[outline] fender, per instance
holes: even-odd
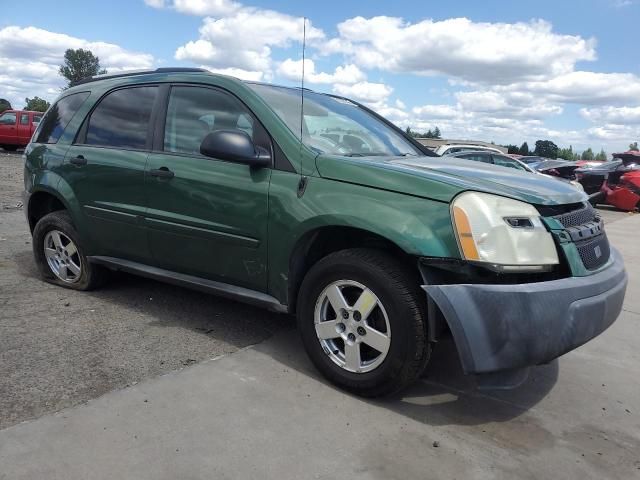
[[[32,200],[35,194],[39,192],[43,192],[51,195],[58,199],[64,206],[71,217],[77,232],[82,242],[86,245],[89,237],[85,227],[86,222],[83,221],[83,215],[81,206],[73,191],[67,182],[59,175],[51,171],[43,170],[34,174],[33,185],[32,189],[28,192],[27,209],[27,215],[29,216],[32,206]]]

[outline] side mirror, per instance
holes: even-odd
[[[250,137],[245,131],[238,129],[227,129],[225,130],[216,130],[206,135],[200,146],[200,153],[205,156],[237,163],[242,163],[257,168],[267,167],[271,165],[271,154],[261,147],[256,147]]]

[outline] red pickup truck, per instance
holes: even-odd
[[[7,110],[0,114],[0,146],[8,151],[14,151],[19,148],[25,147],[29,142],[33,133],[44,115],[42,112],[19,110]]]

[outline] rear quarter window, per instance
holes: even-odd
[[[42,120],[39,124],[35,137],[37,143],[45,143],[49,144],[56,143],[75,114],[89,96],[89,92],[81,92],[64,97],[54,104],[47,112]]]

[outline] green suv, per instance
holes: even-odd
[[[194,69],[162,69],[88,79],[65,91],[45,115],[25,153],[25,203],[37,263],[45,280],[77,291],[99,287],[110,270],[120,270],[232,298],[280,312],[296,313],[303,344],[316,367],[331,381],[355,393],[373,397],[395,392],[419,376],[429,361],[433,344],[446,335],[453,336],[465,373],[477,375],[480,386],[514,386],[523,381],[530,366],[547,362],[595,337],[613,323],[622,308],[627,278],[621,258],[609,245],[601,219],[578,190],[553,179],[461,159],[440,159],[373,111],[348,99],[305,90],[247,82]]]

